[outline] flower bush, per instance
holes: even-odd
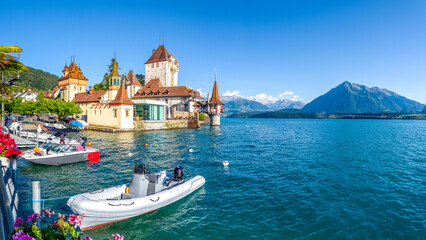
[[[72,214],[70,214],[67,219],[65,214],[57,213],[58,219],[52,223],[50,217],[56,213],[50,211],[50,209],[42,210],[42,215],[34,213],[27,217],[27,222],[21,217],[17,217],[13,225],[14,227],[14,231],[12,234],[12,240],[63,240],[70,239],[75,240],[80,239],[80,233],[77,228],[80,226],[82,221],[82,217]],[[112,235],[114,240],[124,240],[124,237],[118,234]],[[85,235],[83,240],[93,240],[89,236]]]
[[[9,134],[4,134],[0,133],[0,157],[5,157],[11,159],[12,161],[17,159],[19,155],[23,154],[22,153],[22,152],[18,150],[17,146],[14,139],[11,138]]]

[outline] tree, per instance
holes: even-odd
[[[22,113],[22,103],[23,99],[22,98],[18,96],[18,97],[12,99],[12,100],[5,104],[5,110],[10,113]]]
[[[107,90],[109,87],[109,74],[107,73],[105,73],[103,78],[102,82],[94,85],[94,90]]]
[[[108,69],[109,73],[111,73],[113,68],[114,62],[116,62],[116,59],[114,58],[111,59],[111,63],[112,64],[108,65]],[[120,66],[119,68],[118,63],[117,64],[117,70],[120,70]]]
[[[136,74],[136,77],[143,87],[145,84],[145,75],[143,74]]]
[[[94,85],[94,90],[106,90],[106,89],[103,83],[99,83]]]
[[[28,68],[20,62],[13,56],[12,56],[5,53],[15,53],[22,52],[22,49],[16,46],[12,45],[0,45],[0,73],[10,75],[16,74],[28,71]]]
[[[106,91],[109,87],[109,74],[107,73],[105,73],[103,79],[102,83],[104,86]]]

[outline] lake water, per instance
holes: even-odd
[[[126,239],[380,239],[426,239],[426,121],[379,120],[222,119],[222,127],[205,126],[200,128],[139,133],[120,133],[88,132],[84,133],[105,156],[97,163],[80,163],[55,167],[37,166],[21,161],[19,165],[20,196],[27,212],[31,210],[31,181],[41,180],[43,198],[66,196],[113,186],[130,181],[133,162],[144,162],[152,170],[172,169],[177,165],[185,166],[185,173],[200,174],[207,179],[204,187],[180,201],[150,213],[87,232],[96,239],[104,239],[117,232],[124,235]],[[46,203],[46,207],[69,213],[65,200]],[[231,162],[228,168],[221,166],[224,160]],[[132,158],[127,157],[129,152],[136,153]],[[187,148],[194,148],[194,153],[188,153]]]

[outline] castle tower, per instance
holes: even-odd
[[[141,85],[133,71],[134,70],[130,70],[128,74],[127,73],[127,77],[128,81],[124,84],[126,84],[126,90],[128,94],[129,98],[132,98],[136,93],[140,88],[141,90],[142,85]]]
[[[81,70],[73,60],[69,66],[65,65],[62,76],[58,80],[58,85],[60,89],[60,96],[63,101],[72,101],[76,94],[86,91],[87,82],[88,80],[83,74]]]
[[[219,97],[219,93],[216,80],[215,80],[213,89],[212,96],[209,102],[208,103],[208,113],[210,117],[210,125],[213,126],[220,126],[220,114],[224,112],[223,105],[224,105],[221,101]]]
[[[111,72],[109,78],[109,85],[108,96],[108,100],[111,101],[116,98],[117,92],[118,90],[121,85],[121,77],[118,72],[118,64],[115,58],[114,58],[112,71]]]
[[[126,91],[125,85],[121,84],[116,92],[116,95],[113,101],[112,101],[108,104],[112,107],[113,115],[113,119],[117,121],[117,127],[120,128],[125,129],[129,129],[133,128],[133,116],[134,102],[130,100]]]
[[[170,54],[167,50],[164,45],[160,45],[157,49],[153,51],[151,56],[145,64],[145,84],[147,84],[150,80],[155,79],[160,79],[160,81],[164,87],[178,86],[178,82],[179,62],[175,58],[175,56]]]

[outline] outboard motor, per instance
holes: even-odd
[[[176,167],[175,166],[173,180],[176,181],[181,181],[183,179],[184,171],[182,167],[180,166]]]

